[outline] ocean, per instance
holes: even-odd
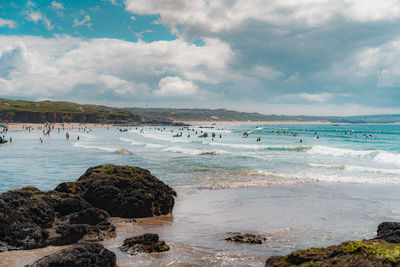
[[[143,167],[179,192],[172,215],[137,220],[137,222],[118,220],[118,238],[104,241],[105,246],[117,254],[119,266],[262,266],[268,256],[286,254],[297,249],[326,246],[349,240],[357,240],[374,237],[379,222],[400,220],[400,125],[375,124],[273,125],[214,125],[210,128],[194,127],[187,128],[158,126],[130,127],[127,132],[121,132],[116,128],[70,129],[70,139],[66,140],[65,131],[53,130],[49,136],[43,136],[42,130],[10,132],[14,143],[0,146],[0,192],[27,186],[34,186],[42,190],[51,190],[61,182],[75,180],[91,166],[110,163]],[[147,232],[157,233],[172,247],[169,252],[158,254],[129,256],[117,250],[125,238]],[[0,266],[22,266],[32,262],[44,253],[59,248],[47,248],[31,251],[6,252],[0,254]],[[231,232],[246,232],[264,234],[268,240],[262,245],[241,245],[229,243],[224,240]],[[183,137],[172,137],[181,131]],[[209,137],[199,138],[206,131]]]

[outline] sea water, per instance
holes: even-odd
[[[400,216],[400,125],[383,125],[330,124],[326,125],[215,125],[210,128],[194,127],[182,129],[178,127],[132,127],[126,132],[120,132],[117,128],[83,129],[70,129],[70,139],[66,140],[65,131],[53,130],[49,136],[44,136],[40,130],[10,132],[14,142],[0,147],[0,192],[26,186],[34,186],[44,190],[52,190],[58,183],[77,179],[88,167],[108,163],[137,166],[148,169],[156,176],[175,189],[179,193],[172,215],[139,220],[135,223],[128,221],[116,221],[118,228],[117,238],[104,241],[105,246],[117,254],[119,266],[262,266],[268,256],[284,254],[296,249],[325,246],[351,239],[372,238],[376,233],[376,226],[383,221],[398,221]],[[172,248],[169,252],[159,254],[128,256],[118,250],[124,238],[146,232],[158,233]],[[26,252],[9,252],[0,254],[0,265],[22,266],[32,262],[43,254],[43,250]],[[268,238],[263,245],[241,245],[228,243],[224,239],[232,232],[246,232],[262,234]],[[204,132],[208,133],[208,138],[198,138]],[[172,137],[181,131],[183,137]]]

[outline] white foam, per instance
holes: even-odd
[[[134,154],[130,151],[125,149],[119,149],[105,146],[93,145],[88,144],[81,142],[75,142],[74,145],[76,147],[88,149],[98,150],[113,153],[118,153],[122,155],[130,154]]]
[[[147,148],[161,148],[166,147],[164,145],[156,144],[149,143],[145,145]]]
[[[144,146],[147,148],[162,148],[166,146],[164,145],[149,143],[144,143],[138,142],[134,140],[127,138],[121,137],[123,138],[119,138],[119,140],[130,143],[131,145]]]
[[[119,140],[129,143],[132,145],[144,145],[143,143],[135,141],[135,140],[123,137],[119,138]]]
[[[320,164],[316,164],[310,163],[309,166],[317,168],[339,169],[342,169],[346,171],[355,172],[367,172],[385,174],[391,174],[400,175],[400,169],[386,169],[367,167],[362,166],[342,165],[336,165]]]
[[[90,145],[82,142],[75,142],[74,145],[76,147],[88,149],[94,149],[109,152],[116,152],[117,150],[117,149],[105,146],[94,145]]]
[[[234,148],[243,149],[264,149],[271,148],[271,146],[262,145],[250,144],[235,144],[229,143],[211,142],[204,142],[204,144],[208,144],[214,146],[218,146]]]
[[[307,151],[307,153],[314,154],[330,155],[338,157],[343,157],[347,156],[354,157],[360,157],[377,154],[380,151],[374,150],[356,150],[340,148],[330,147],[318,145],[316,145],[311,148],[311,149]]]
[[[191,148],[175,147],[169,147],[163,150],[165,151],[177,153],[180,153],[190,155],[215,155],[230,154],[226,151],[222,150],[203,150],[195,148]]]
[[[374,157],[374,161],[381,163],[390,164],[398,166],[400,166],[400,154],[391,152],[381,151]]]

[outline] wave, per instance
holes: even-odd
[[[75,142],[74,145],[75,147],[98,150],[107,152],[120,154],[123,155],[127,155],[134,154],[130,151],[122,148],[120,149],[118,149],[114,148],[105,146],[91,145],[86,144],[81,142]]]
[[[147,133],[143,134],[144,137],[159,140],[171,142],[184,143],[188,143],[191,141],[190,138],[185,137],[185,135],[182,137],[178,137],[176,138],[172,137],[172,136],[177,133],[163,134],[158,134],[150,133],[146,134]]]
[[[312,147],[302,146],[290,147],[292,146],[270,146],[266,145],[248,144],[235,144],[229,143],[209,142],[205,142],[202,144],[207,144],[213,146],[220,146],[233,148],[244,149],[262,150],[283,151],[303,151],[312,149]]]
[[[150,143],[144,143],[138,142],[134,140],[127,138],[121,137],[123,138],[119,138],[119,140],[130,143],[130,145],[144,146],[148,148],[159,148],[166,147],[163,145],[156,144]]]
[[[390,164],[398,166],[400,166],[400,154],[391,152],[381,151],[374,157],[374,161],[381,163]]]
[[[341,169],[346,171],[355,172],[367,172],[385,174],[393,174],[400,175],[400,169],[384,169],[368,167],[359,166],[343,165],[334,165],[320,164],[316,164],[310,163],[309,166],[311,167],[318,168],[337,169]]]
[[[372,155],[375,155],[380,152],[376,150],[356,150],[340,148],[330,147],[318,145],[314,146],[309,150],[306,152],[312,154],[331,155],[339,157],[343,156],[360,157]]]
[[[229,152],[222,150],[203,150],[195,148],[191,148],[175,147],[169,147],[163,150],[164,151],[178,153],[180,153],[190,155],[218,155],[229,154]]]
[[[119,140],[129,143],[132,145],[144,145],[144,144],[128,138],[122,137],[120,138],[119,139]]]

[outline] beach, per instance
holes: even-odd
[[[400,185],[400,129],[398,125],[305,124],[265,125],[207,125],[215,128],[201,128],[197,126],[188,128],[157,126],[129,127],[127,132],[120,132],[117,127],[94,128],[83,132],[82,127],[70,126],[70,139],[66,140],[65,131],[55,131],[46,136],[39,130],[10,132],[13,138],[13,143],[1,147],[4,156],[0,176],[1,192],[26,186],[34,186],[42,190],[51,190],[61,182],[77,180],[89,167],[107,163],[136,166],[148,169],[151,173],[176,190],[178,195],[172,214],[164,216],[140,219],[135,221],[112,218],[117,226],[117,237],[104,240],[103,244],[117,255],[117,266],[262,266],[269,256],[286,254],[297,249],[334,245],[346,240],[358,240],[375,237],[377,225],[383,221],[398,221],[400,216],[400,200],[397,193]],[[172,248],[167,252],[129,256],[118,249],[125,238],[149,232],[156,233]],[[0,266],[23,266],[60,247],[49,247],[40,250],[6,252],[0,254]],[[231,232],[246,232],[265,235],[267,239],[262,245],[234,244],[224,240]],[[208,132],[208,138],[199,138],[204,132]],[[183,137],[172,137],[181,131]]]

